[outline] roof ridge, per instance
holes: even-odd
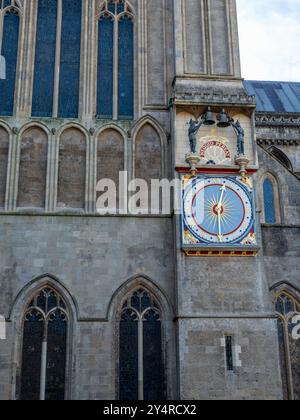
[[[259,83],[276,84],[296,84],[300,85],[300,80],[299,82],[295,81],[279,81],[281,80],[275,81],[268,80],[250,79],[244,79],[245,82],[255,83]]]

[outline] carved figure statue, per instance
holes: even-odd
[[[196,154],[197,142],[197,134],[203,123],[202,121],[198,122],[191,119],[189,123],[189,137],[191,153],[194,154]]]
[[[237,135],[237,145],[238,155],[245,155],[245,132],[239,121],[235,122],[237,123],[232,123],[233,128],[234,128]]]

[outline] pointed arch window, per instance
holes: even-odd
[[[280,210],[276,207],[278,203],[278,192],[276,183],[275,179],[271,178],[271,176],[267,176],[263,182],[263,189],[264,211],[264,220],[266,224],[274,224],[280,221],[278,216]]]
[[[283,151],[274,146],[273,146],[268,149],[268,150],[271,154],[272,155],[278,160],[288,169],[292,172],[293,172],[293,166],[290,160]]]
[[[21,383],[20,400],[65,400],[65,394],[66,366],[68,323],[68,313],[66,305],[63,299],[56,291],[49,287],[45,287],[35,295],[28,306],[24,316],[23,325],[23,338],[22,361]]]
[[[15,0],[0,0],[0,115],[7,116],[13,116],[14,108],[16,85],[16,80],[19,44],[20,22],[21,10],[20,3]]]
[[[162,326],[162,316],[161,311],[154,297],[147,291],[141,288],[132,293],[126,300],[122,308],[119,327],[119,400],[164,400],[164,382]]]
[[[134,50],[134,39],[133,12],[131,8],[125,0],[105,0],[101,8],[98,24],[98,52],[97,75],[97,115],[99,118],[132,119],[134,104],[133,98],[134,68],[133,62]]]
[[[32,105],[32,116],[37,117],[51,117],[74,118],[78,117],[79,109],[80,62],[82,0],[38,0],[35,59],[34,78]]]
[[[293,330],[296,326],[293,322],[295,316],[300,316],[300,302],[287,292],[281,292],[276,296],[275,307],[278,318],[278,330],[281,364],[281,370],[284,389],[284,398],[291,400],[300,400],[300,339],[296,340],[293,336]]]

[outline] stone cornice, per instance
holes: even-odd
[[[255,96],[250,96],[242,92],[236,93],[228,93],[220,91],[203,91],[186,89],[185,91],[178,90],[175,92],[175,96],[172,101],[174,103],[177,105],[187,105],[200,104],[209,106],[218,105],[222,106],[239,107],[248,107],[255,108],[256,104]]]
[[[280,113],[282,114],[274,113],[268,113],[256,112],[256,125],[259,127],[267,126],[284,127],[300,127],[300,113],[298,114]]]
[[[280,139],[272,138],[258,138],[257,141],[258,144],[262,146],[299,146],[300,144],[300,139]]]

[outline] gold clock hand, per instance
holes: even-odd
[[[220,242],[223,242],[223,238],[221,224],[221,209],[219,209],[218,212],[218,223],[219,233],[218,237]]]
[[[226,187],[224,184],[221,188],[221,194],[217,208],[218,214],[218,223],[219,233],[218,237],[220,242],[224,242],[223,241],[222,229],[221,224],[222,208],[222,204],[224,196],[224,195],[226,192]]]
[[[220,199],[218,204],[218,208],[221,212],[222,208],[222,203],[224,195],[226,191],[226,187],[224,184],[221,188],[221,194]]]

